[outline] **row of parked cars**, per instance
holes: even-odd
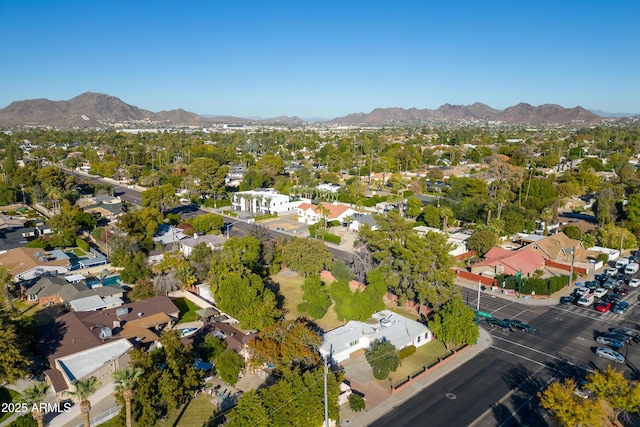
[[[632,340],[637,343],[640,342],[640,335],[635,331],[628,328],[620,327],[612,327],[606,332],[600,333],[595,339],[598,344],[605,345],[609,347],[597,347],[595,350],[595,354],[603,358],[619,363],[625,363],[625,357],[618,352],[620,350]]]
[[[584,307],[588,307],[594,304],[597,297],[600,301],[596,304],[595,309],[600,312],[604,313],[610,311],[619,314],[624,314],[629,308],[629,303],[621,300],[625,297],[629,295],[630,289],[623,287],[617,287],[613,288],[610,294],[607,289],[600,287],[592,287],[598,285],[588,282],[583,286],[577,287],[571,295],[560,298],[560,303],[564,305],[569,305],[576,304]]]

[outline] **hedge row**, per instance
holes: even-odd
[[[540,295],[546,295],[557,292],[567,286],[569,282],[569,275],[565,276],[557,276],[546,279],[536,278],[522,278],[522,287],[520,291],[524,294],[530,294],[534,293]],[[503,274],[496,276],[498,286],[518,291],[519,283],[515,276],[510,276]]]
[[[400,349],[399,351],[399,355],[400,359],[403,359],[412,355],[417,351],[416,347],[412,345]]]
[[[330,243],[339,244],[340,244],[341,240],[341,237],[330,233],[329,233],[324,232],[324,240]],[[316,236],[316,226],[312,224],[309,228],[309,232],[310,236],[315,238]]]

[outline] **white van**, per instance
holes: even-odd
[[[621,258],[616,261],[615,268],[619,270],[625,268],[630,262],[631,261],[627,258]]]
[[[637,273],[640,267],[640,264],[636,263],[631,263],[626,266],[624,271],[625,275],[633,275]]]
[[[595,300],[595,296],[592,292],[588,294],[582,295],[580,299],[578,300],[577,305],[579,305],[583,307],[589,307],[593,304]]]

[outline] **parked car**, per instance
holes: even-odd
[[[634,288],[640,286],[640,278],[632,278],[629,283],[629,286],[634,287]]]
[[[612,303],[610,304],[614,304],[617,303],[619,300],[619,295],[613,293],[605,296],[602,300],[602,301]]]
[[[624,301],[616,303],[612,310],[612,312],[616,313],[617,314],[623,314],[627,311],[629,307],[629,303],[628,303]]]
[[[613,361],[619,363],[624,363],[626,359],[622,355],[612,349],[599,347],[595,350],[596,355]]]
[[[629,328],[621,327],[611,327],[610,329],[609,327],[609,332],[616,333],[632,337],[636,336],[637,334],[636,332]]]
[[[574,295],[581,296],[585,294],[587,294],[591,292],[589,288],[581,286],[577,286],[574,290],[573,293]]]
[[[567,296],[564,296],[560,298],[559,302],[563,305],[571,305],[576,303],[577,299],[575,296],[571,295]]]
[[[607,294],[607,289],[599,287],[600,288],[596,288],[593,292],[596,297],[601,298]]]
[[[612,276],[618,273],[618,269],[614,268],[608,268],[605,272],[606,275],[608,276]]]
[[[611,279],[608,279],[603,285],[604,288],[609,289],[613,289],[616,285],[617,287],[617,283],[615,280]]]
[[[584,285],[584,286],[593,291],[594,290],[600,286],[600,284],[598,281],[594,280],[592,281],[586,281]]]
[[[600,344],[606,345],[614,349],[614,350],[618,350],[622,348],[624,346],[624,342],[618,340],[614,338],[608,337],[600,336],[596,338],[596,342]]]
[[[614,288],[613,291],[615,293],[621,297],[623,297],[628,296],[630,291],[629,290],[628,288]]]
[[[605,332],[598,335],[600,336],[613,338],[626,343],[630,342],[631,338],[630,336],[623,334],[612,332]]]
[[[603,283],[608,279],[608,276],[605,274],[598,274],[594,276],[594,279],[602,284]]]
[[[597,312],[598,311],[604,313],[608,312],[611,309],[612,305],[612,304],[608,302],[601,302],[597,304],[595,308]]]

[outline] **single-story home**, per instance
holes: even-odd
[[[14,281],[18,282],[24,280],[29,280],[47,274],[62,274],[68,272],[72,266],[69,257],[61,250],[44,251],[44,249],[20,247],[8,251],[4,253],[0,254],[0,265],[9,269],[13,277]]]
[[[356,213],[356,211],[345,205],[336,202],[330,203],[324,202],[318,205],[314,205],[309,203],[302,203],[297,207],[298,221],[307,224],[317,224],[323,217],[327,222],[334,221],[344,222],[349,217]]]
[[[187,238],[183,239],[178,242],[180,250],[184,257],[188,258],[191,253],[196,245],[200,243],[204,243],[213,250],[218,250],[222,249],[226,240],[224,236],[220,235],[210,234],[206,235],[202,235],[194,234],[193,238]]]
[[[536,271],[545,268],[545,259],[534,251],[528,250],[509,250],[498,247],[494,247],[487,252],[484,256],[484,260],[471,266],[471,272],[475,274],[493,276],[500,274],[514,275],[520,271],[524,277],[529,277]]]
[[[388,310],[384,310],[374,314],[365,322],[352,320],[342,326],[325,333],[323,337],[323,342],[319,349],[320,353],[324,356],[328,356],[332,362],[339,363],[347,359],[358,350],[368,349],[375,340],[386,340],[390,342],[399,350],[411,345],[419,347],[431,341],[433,336],[430,330],[423,324]]]

